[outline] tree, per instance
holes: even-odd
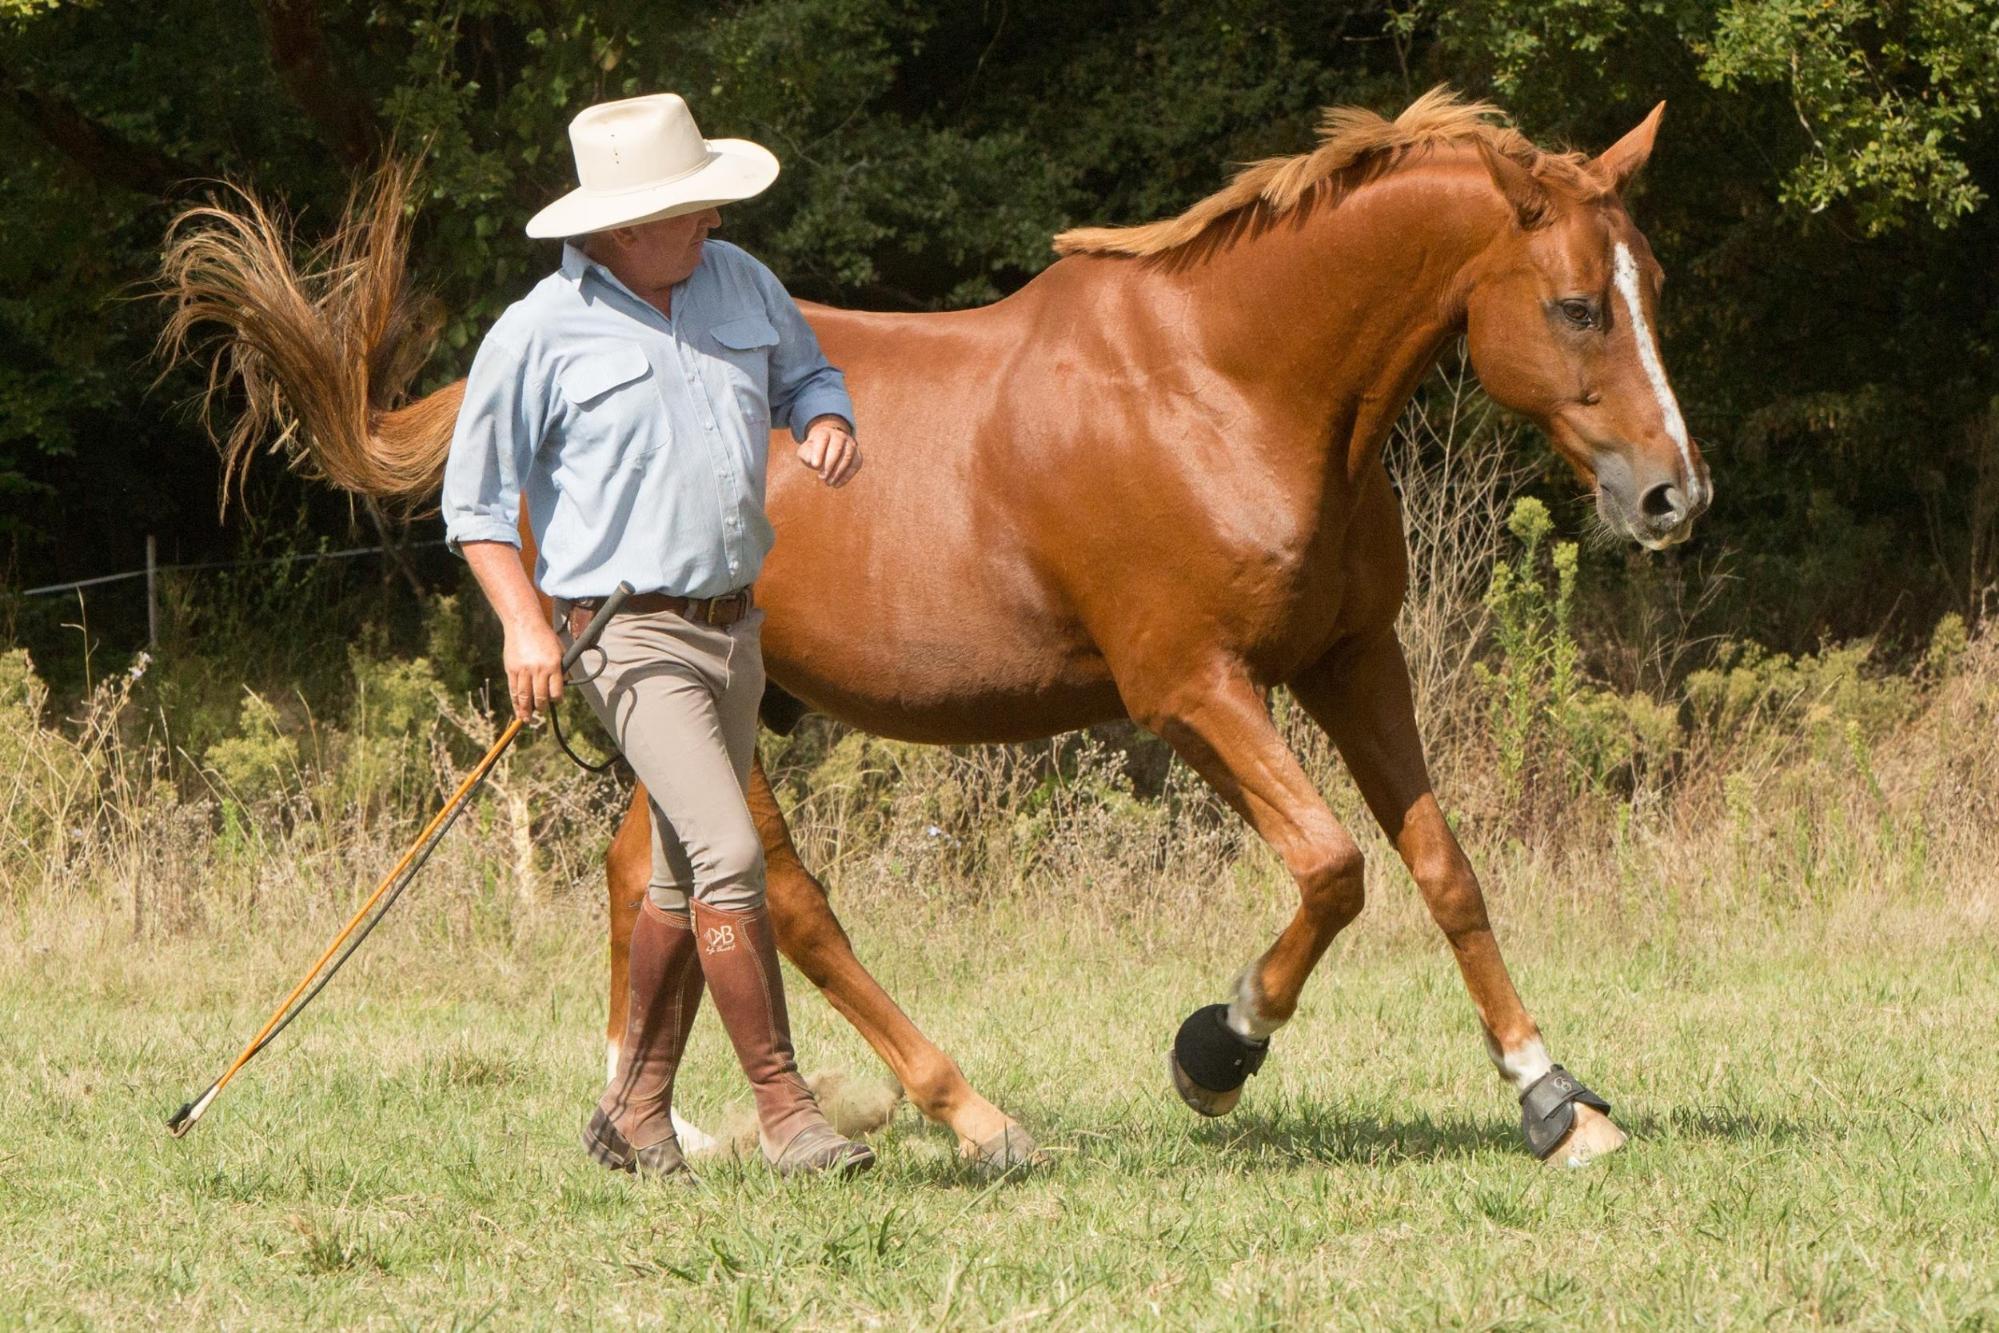
[[[1499,99],[1537,139],[1602,147],[1664,96],[1671,104],[1659,149],[1632,202],[1672,278],[1663,338],[1689,419],[1711,447],[1722,498],[1697,549],[1733,548],[1748,579],[1732,612],[1751,631],[1786,643],[1877,628],[1884,611],[1856,587],[1899,598],[1910,615],[1971,598],[1999,541],[1994,450],[1999,232],[1988,198],[1999,170],[1999,20],[1985,0],[1478,0],[1327,4],[1290,0],[1013,0],[979,7],[898,0],[667,0],[185,0],[149,14],[74,0],[0,0],[0,491],[23,572],[88,574],[129,557],[149,524],[189,545],[214,542],[212,459],[182,412],[187,380],[147,391],[156,308],[120,298],[150,272],[172,203],[203,188],[188,177],[230,175],[293,207],[308,237],[332,219],[353,175],[383,143],[426,154],[428,191],[413,266],[451,316],[426,379],[455,377],[494,315],[551,265],[551,251],[521,236],[520,222],[570,183],[565,122],[588,102],[666,88],[686,90],[707,132],[753,136],[777,149],[786,170],[768,196],[727,214],[728,233],[768,259],[801,295],[875,307],[928,308],[993,299],[1049,263],[1048,236],[1070,222],[1139,220],[1173,211],[1219,185],[1233,161],[1304,147],[1319,106],[1350,100],[1392,110],[1436,80]],[[305,491],[322,528],[351,521],[340,501]],[[1753,593],[1777,578],[1788,590],[1779,615]]]

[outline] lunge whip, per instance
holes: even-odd
[[[197,1098],[182,1106],[166,1123],[175,1138],[185,1136],[236,1074],[304,1010],[365,940],[428,859],[469,799],[522,730],[525,722],[516,716],[462,782],[309,970],[222,1075]],[[622,583],[608,596],[564,654],[562,668],[565,679],[634,589],[629,583]]]

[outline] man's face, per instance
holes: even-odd
[[[703,242],[720,221],[719,208],[709,208],[693,213],[647,222],[600,233],[608,252],[597,256],[625,282],[638,291],[661,291],[687,279],[700,264]]]

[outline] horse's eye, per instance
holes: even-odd
[[[1559,308],[1566,319],[1577,328],[1592,328],[1597,323],[1593,304],[1585,300],[1572,298],[1559,302]]]

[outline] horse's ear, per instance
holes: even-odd
[[[1543,224],[1552,215],[1551,201],[1546,190],[1527,168],[1498,150],[1487,140],[1482,137],[1476,140],[1478,149],[1491,177],[1512,208],[1518,225],[1524,230],[1530,230]]]
[[[1621,193],[1647,162],[1653,150],[1657,132],[1666,104],[1661,100],[1643,121],[1595,159],[1592,168],[1609,183],[1614,191]]]

